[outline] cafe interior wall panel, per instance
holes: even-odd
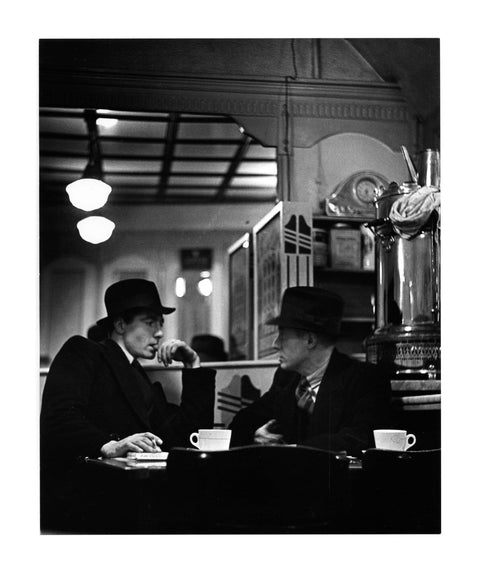
[[[253,359],[253,334],[252,330],[253,316],[252,308],[253,302],[252,298],[253,280],[253,252],[252,238],[250,233],[245,233],[228,248],[229,266],[228,287],[229,297],[229,356],[230,360]]]
[[[223,364],[219,363],[205,363],[206,366],[210,366],[216,370],[216,392],[214,416],[214,425],[221,427],[228,427],[234,415],[242,408],[247,406],[266,392],[269,388],[278,364],[274,361],[245,361],[244,364],[238,363]],[[168,368],[150,366],[146,368],[149,378],[153,381],[160,381],[165,392],[167,398],[171,403],[179,404],[181,395],[181,368],[176,366]]]
[[[71,259],[63,259],[49,266],[41,278],[41,297],[43,302],[40,317],[41,351],[42,361],[48,363],[55,355],[66,340],[76,334],[85,333],[89,326],[94,321],[95,281],[96,280],[94,267],[89,263]]]
[[[237,412],[243,408],[246,407],[259,398],[270,388],[273,377],[278,365],[277,361],[259,361],[257,365],[247,362],[245,366],[240,366],[228,368],[217,367],[215,413],[215,425],[228,427],[232,419]]]
[[[83,330],[83,307],[85,284],[85,274],[84,270],[73,270],[69,271],[55,271],[52,278],[50,297],[51,295],[51,303],[48,310],[48,343],[49,355],[52,356],[59,350],[65,340],[69,338],[72,334]]]
[[[292,193],[293,198],[298,195],[298,201],[307,201],[312,207],[313,213],[319,213],[322,207],[322,201],[334,191],[336,186],[344,181],[353,174],[362,171],[370,171],[383,175],[387,181],[393,181],[402,182],[408,179],[408,174],[400,147],[403,143],[398,140],[398,145],[394,150],[380,140],[363,134],[355,133],[343,133],[330,136],[323,139],[308,149],[296,148],[295,153]]]
[[[73,269],[88,269],[87,275],[86,302],[79,306],[69,297],[72,307],[80,309],[81,321],[70,321],[68,313],[60,313],[56,315],[58,338],[62,332],[66,337],[78,334],[86,336],[88,328],[105,315],[103,296],[108,285],[119,279],[139,275],[155,282],[165,305],[176,307],[179,311],[168,316],[165,321],[164,338],[179,337],[189,341],[194,334],[193,330],[198,323],[181,324],[180,317],[185,316],[186,310],[180,311],[185,306],[183,299],[175,297],[175,279],[182,274],[179,251],[183,248],[213,248],[213,262],[211,273],[214,289],[206,306],[207,312],[200,323],[202,332],[208,331],[223,338],[228,349],[228,303],[223,286],[227,284],[228,271],[227,248],[238,236],[238,232],[226,230],[222,231],[205,230],[197,233],[181,233],[173,231],[136,231],[129,226],[124,230],[120,219],[111,239],[99,248],[83,242],[80,238],[74,241],[66,239],[65,243],[69,250],[69,257],[55,259],[40,269],[43,325],[47,321],[50,311],[49,286],[52,280],[51,270],[73,265]],[[41,354],[51,360],[58,349],[58,342],[52,347],[48,342],[48,330],[41,328]],[[60,236],[69,235],[64,230]]]

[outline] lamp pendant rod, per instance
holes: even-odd
[[[87,125],[89,146],[89,153],[88,166],[96,166],[102,173],[102,165],[101,156],[100,141],[96,121],[97,117],[96,110],[92,109],[84,109],[84,119]]]

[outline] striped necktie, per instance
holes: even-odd
[[[314,409],[315,401],[314,394],[306,378],[302,377],[296,389],[295,394],[297,400],[297,404],[298,408],[312,414]]]

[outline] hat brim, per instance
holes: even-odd
[[[318,322],[304,321],[299,318],[291,317],[293,318],[286,318],[281,316],[277,316],[264,322],[267,325],[272,325],[280,327],[309,331],[334,335],[338,335],[340,331],[341,318],[329,318]]]
[[[158,315],[167,315],[173,313],[176,309],[176,308],[160,306],[162,307],[153,307],[149,306],[144,308],[152,311]],[[103,318],[96,321],[96,324],[102,327],[107,326],[112,319],[113,318],[108,316]],[[127,311],[130,309],[126,309],[123,311]]]

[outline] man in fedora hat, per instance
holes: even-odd
[[[317,287],[292,287],[285,290],[282,300],[280,314],[266,323],[278,326],[278,334],[273,347],[278,350],[280,365],[275,374],[271,388],[256,402],[237,413],[231,424],[232,434],[232,446],[254,443],[259,444],[302,444],[335,451],[343,450],[358,455],[362,450],[373,446],[373,428],[383,428],[388,420],[390,397],[390,386],[388,377],[376,366],[355,360],[337,351],[335,345],[339,334],[344,302],[337,294]]]
[[[124,457],[129,452],[157,452],[177,446],[188,447],[190,432],[213,426],[215,371],[202,367],[197,353],[182,340],[174,339],[162,342],[164,316],[172,313],[176,309],[162,305],[155,283],[142,279],[128,279],[112,284],[105,292],[106,317],[96,323],[109,336],[100,342],[79,336],[71,337],[59,351],[51,365],[43,391],[40,427],[42,483],[47,502],[45,509],[60,511],[60,519],[68,523],[68,513],[76,494],[74,490],[81,487],[72,478],[79,470],[79,462],[86,457]],[[168,366],[174,360],[183,362],[184,368],[182,374],[183,388],[180,406],[168,403],[160,383],[152,384],[137,359],[152,359],[156,356],[163,365]]]
[[[223,339],[217,336],[209,334],[199,334],[192,337],[191,346],[198,354],[201,360],[207,362],[219,362],[226,361],[228,357],[225,351]]]

